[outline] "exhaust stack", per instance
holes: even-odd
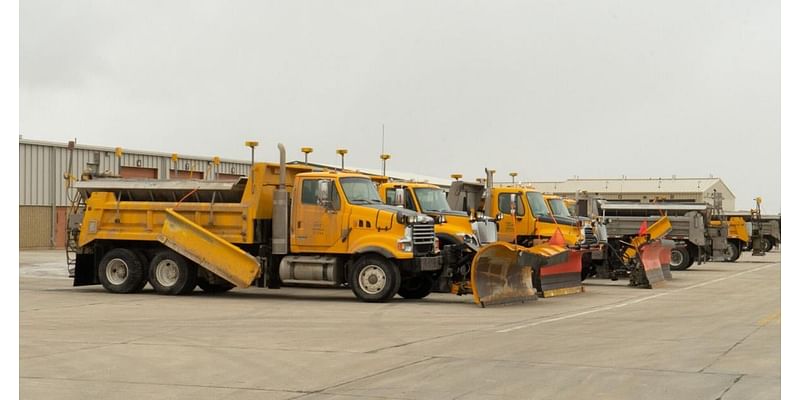
[[[273,197],[272,234],[272,254],[283,255],[288,253],[288,195],[286,189],[286,169],[285,148],[283,144],[279,143],[278,147],[280,154],[280,165],[279,186],[274,190]]]

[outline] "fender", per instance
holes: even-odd
[[[353,253],[356,254],[360,254],[372,252],[377,253],[388,259],[393,259],[395,258],[393,254],[385,248],[376,246],[367,246],[355,250]]]

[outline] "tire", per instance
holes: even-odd
[[[229,291],[235,287],[234,285],[228,282],[222,283],[211,283],[204,279],[198,279],[197,284],[204,292],[209,293],[221,293]]]
[[[421,299],[427,296],[431,293],[433,286],[433,279],[427,274],[416,275],[402,280],[398,293],[401,296],[406,299]]]
[[[680,247],[676,247],[672,249],[670,257],[670,270],[676,271],[685,270],[691,265],[693,261],[688,249],[682,246]]]
[[[765,252],[769,252],[773,249],[775,244],[774,240],[770,237],[764,237],[765,244],[764,251]]]
[[[162,250],[157,253],[151,261],[149,271],[149,281],[157,293],[168,295],[179,295],[191,293],[197,284],[197,265],[174,251],[168,250]]]
[[[368,255],[360,258],[355,262],[351,270],[349,282],[352,290],[358,299],[367,302],[385,302],[391,299],[399,291],[401,284],[401,279],[399,271],[396,265],[391,261],[381,256],[373,255]]]
[[[726,262],[735,262],[739,258],[741,253],[740,249],[738,245],[735,241],[729,240],[727,243],[727,252],[729,255],[723,260]]]
[[[98,277],[103,287],[108,291],[114,293],[132,293],[140,291],[145,283],[145,273],[146,269],[137,255],[134,251],[123,248],[115,248],[106,253],[104,257],[102,258],[98,267]]]
[[[143,268],[142,280],[140,285],[137,291],[141,291],[145,287],[148,282],[148,278],[147,280],[149,269],[149,260],[145,251],[141,249],[133,249],[133,251],[139,259]]]

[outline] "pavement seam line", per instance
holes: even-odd
[[[140,382],[134,381],[97,379],[77,378],[50,377],[36,376],[20,376],[20,379],[45,380],[68,381],[95,382],[118,383],[136,385],[172,386],[181,387],[196,387],[214,389],[245,390],[271,392],[301,393],[306,394],[314,393],[311,391],[307,391],[284,389],[256,388],[252,387],[223,386],[219,385],[186,384],[178,383],[146,382]]]
[[[525,328],[528,328],[544,324],[573,318],[589,314],[616,309],[636,304],[664,296],[689,290],[705,286],[727,280],[740,276],[773,267],[781,263],[774,263],[764,266],[744,271],[728,276],[711,280],[686,287],[636,299],[580,312],[543,320],[499,330],[495,333],[506,333]]]
[[[715,400],[722,400],[729,390],[745,376],[744,374],[739,374],[733,381]]]
[[[317,390],[307,392],[299,396],[287,400],[292,400],[299,399],[310,395],[317,394],[349,384],[356,382],[363,379],[367,379],[404,368],[415,365],[435,359],[435,357],[425,357],[425,358],[388,368],[374,373],[351,379],[347,381],[331,385],[327,387]]]

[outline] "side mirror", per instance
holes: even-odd
[[[331,184],[332,182],[329,180],[321,180],[318,182],[317,197],[317,203],[322,206],[326,208],[330,208],[331,206],[330,196]]]
[[[401,207],[404,207],[405,203],[405,189],[403,188],[398,188],[395,190],[394,197],[394,205]]]
[[[517,215],[516,204],[516,197],[517,195],[512,193],[511,195],[510,193],[510,213],[512,216],[516,216]]]

